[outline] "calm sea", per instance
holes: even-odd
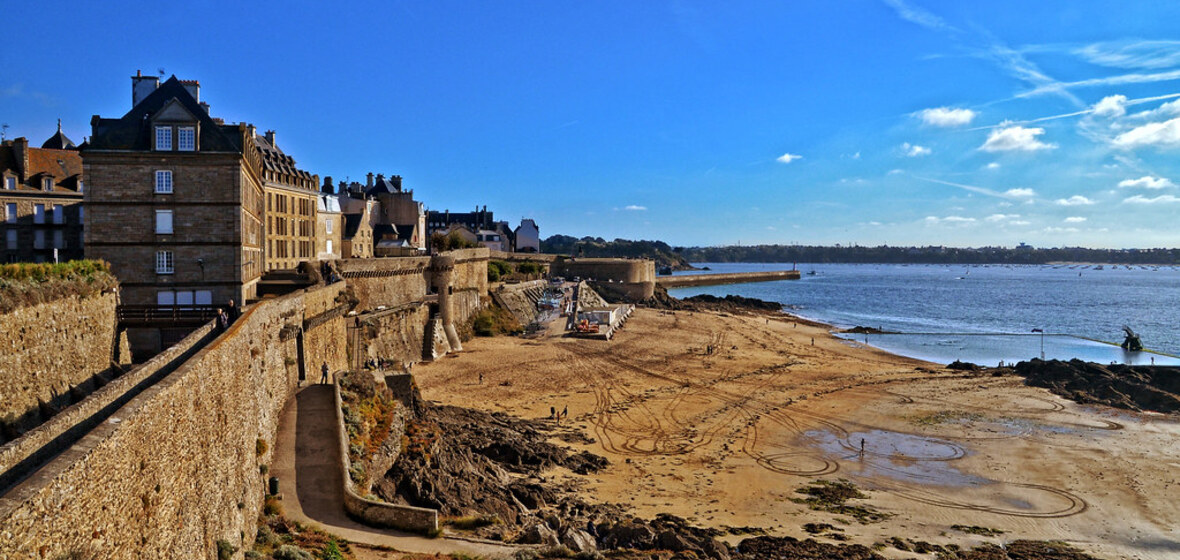
[[[845,336],[895,353],[945,363],[958,359],[987,365],[1031,359],[1045,353],[1046,358],[1075,358],[1103,362],[1180,364],[1180,322],[1180,271],[1173,267],[1070,265],[1019,266],[997,265],[877,265],[800,263],[801,280],[672,289],[671,294],[679,298],[706,293],[719,296],[734,294],[783,303],[789,312],[844,328],[864,326],[902,334]],[[790,269],[790,264],[699,263],[715,273]],[[1123,339],[1124,324],[1140,334],[1144,346],[1155,352],[1126,352],[1117,346]],[[1040,328],[1046,336],[1031,332]]]

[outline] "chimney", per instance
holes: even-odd
[[[200,102],[199,92],[200,90],[200,86],[199,81],[195,80],[180,80],[181,84],[192,97],[198,102]]]
[[[12,141],[12,147],[17,164],[19,166],[18,173],[19,176],[18,181],[23,182],[28,180],[29,176],[29,163],[28,140],[26,137],[18,137]]]
[[[133,83],[133,107],[137,106],[148,96],[158,88],[160,79],[156,76],[143,76],[139,70],[137,70],[137,75],[131,78]]]
[[[206,114],[210,114],[210,105],[206,102],[199,102],[199,104]]]
[[[266,141],[272,146],[270,147],[277,149],[277,146],[275,138],[275,132],[272,130],[268,130],[265,134]]]
[[[373,187],[374,183],[374,174],[370,172],[370,173],[367,174],[367,180],[366,187],[369,188]]]
[[[393,175],[391,178],[394,188],[395,186],[396,191],[401,192],[402,188],[402,177],[399,175]]]

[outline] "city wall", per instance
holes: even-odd
[[[259,466],[269,462],[280,412],[300,379],[315,364],[328,363],[333,370],[345,367],[343,319],[338,296],[345,285],[339,283],[257,303],[226,331],[172,373],[117,410],[111,418],[0,499],[0,558],[51,558],[70,553],[94,553],[96,558],[216,558],[218,540],[239,548],[253,540],[264,491],[264,478]]]
[[[797,280],[801,277],[798,270],[786,270],[784,271],[774,271],[739,273],[728,273],[665,276],[657,278],[656,283],[666,288],[717,285],[739,283],[787,280]]]
[[[620,301],[637,302],[654,297],[655,270],[653,261],[636,259],[587,258],[559,259],[550,266],[551,275],[569,279],[578,278],[586,280],[593,280],[595,289],[606,298]]]
[[[108,370],[114,363],[130,363],[130,358],[120,353],[126,351],[126,344],[118,344],[115,312],[118,295],[110,293],[83,297],[72,296],[37,305],[20,308],[0,316],[0,365],[0,418],[14,425],[29,426],[43,419],[39,410],[44,404],[55,410],[67,406],[93,390],[95,376]]]
[[[338,262],[338,271],[352,289],[353,293],[359,301],[357,308],[359,312],[375,310],[380,306],[390,307],[422,301],[425,296],[431,292],[429,266],[431,257],[405,257],[403,258],[385,258],[345,259]]]

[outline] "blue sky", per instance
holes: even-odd
[[[130,108],[130,76],[139,70],[198,80],[215,116],[277,130],[278,144],[311,173],[362,180],[368,171],[401,175],[430,209],[464,211],[485,203],[501,219],[536,218],[544,237],[556,233],[665,240],[678,245],[777,243],[892,245],[1180,247],[1175,220],[1180,203],[1180,69],[1179,4],[1160,2],[968,2],[893,0],[758,2],[381,2],[377,3],[275,2],[0,2],[9,25],[0,59],[0,122],[10,125],[6,134],[44,141],[61,117],[66,134],[78,142],[88,135],[90,116],[119,117]]]

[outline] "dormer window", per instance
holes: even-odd
[[[4,177],[4,188],[8,190],[16,190],[16,177],[10,176]]]
[[[158,151],[172,151],[172,128],[169,126],[155,126],[155,149]]]
[[[195,127],[189,126],[182,126],[177,128],[177,149],[180,151],[195,151],[196,133]]]
[[[49,177],[45,177],[47,178],[43,178],[43,191],[52,191],[54,184],[53,178]]]

